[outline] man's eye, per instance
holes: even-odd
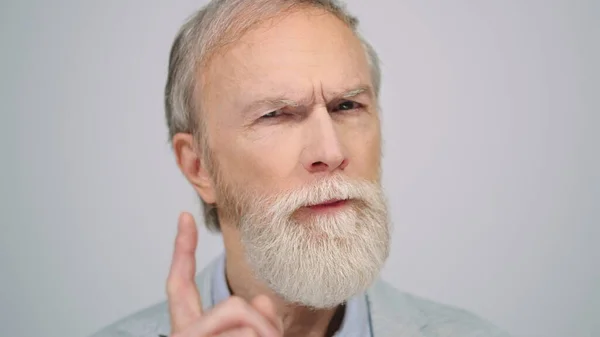
[[[262,120],[263,119],[275,118],[278,117],[282,115],[282,111],[280,110],[277,110],[273,111],[261,116]]]
[[[351,101],[344,101],[336,106],[334,110],[334,112],[337,111],[344,111],[356,109],[360,108],[361,106],[359,103]]]

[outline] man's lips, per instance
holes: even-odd
[[[349,199],[333,199],[318,203],[320,204],[307,205],[300,208],[295,212],[295,216],[299,219],[310,217],[316,215],[333,215],[342,210],[353,200]]]
[[[333,199],[314,205],[310,205],[306,207],[313,210],[317,210],[330,208],[343,206],[349,201],[347,200],[337,199]]]

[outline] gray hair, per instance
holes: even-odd
[[[219,49],[232,43],[244,33],[262,21],[299,6],[320,8],[338,17],[350,27],[363,44],[371,70],[371,74],[375,94],[379,96],[381,81],[381,74],[378,55],[374,49],[358,32],[358,19],[350,14],[343,5],[336,0],[212,0],[188,19],[183,25],[176,36],[170,52],[167,83],[165,89],[165,109],[170,141],[176,133],[191,133],[201,150],[205,163],[210,166],[209,151],[205,127],[202,116],[200,102],[194,99],[194,95],[200,84],[196,77],[208,63],[211,56]],[[209,230],[220,232],[220,225],[215,205],[207,204],[201,199],[205,224]]]

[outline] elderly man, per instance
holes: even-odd
[[[359,337],[404,336],[506,336],[501,331],[470,313],[399,292],[377,277],[389,253],[390,229],[384,196],[380,187],[381,137],[379,109],[380,72],[376,52],[356,33],[357,20],[334,0],[214,0],[184,24],[172,47],[166,91],[166,114],[172,144],[180,169],[202,199],[206,226],[222,233],[226,253],[196,276],[194,257],[198,233],[192,215],[181,214],[167,289],[168,301],[128,317],[99,332],[95,336],[192,337],[217,336],[355,336]]]

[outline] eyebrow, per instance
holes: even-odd
[[[287,106],[292,107],[298,107],[303,105],[297,101],[289,99],[287,95],[281,95],[275,97],[264,99],[257,100],[250,103],[246,105],[243,109],[244,114],[255,110],[259,107],[263,106],[278,107],[283,107]],[[373,96],[373,88],[369,85],[359,85],[359,86],[333,94],[330,100],[332,101],[342,99],[347,99],[352,98],[358,96],[362,94],[367,94],[371,99]]]
[[[373,91],[370,85],[362,85],[358,87],[357,88],[346,91],[334,96],[334,99],[339,98],[351,98],[365,93],[369,95],[369,97],[371,97]]]

